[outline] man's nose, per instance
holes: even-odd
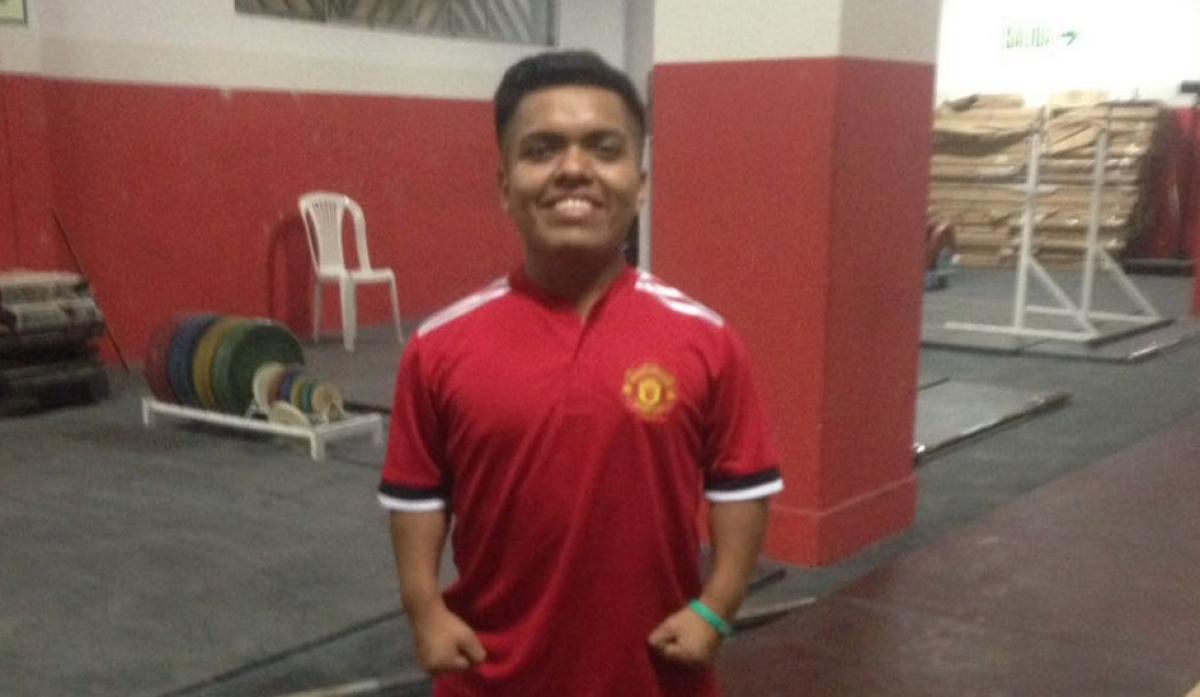
[[[591,160],[585,149],[577,144],[571,144],[564,151],[559,164],[558,175],[573,178],[591,176]]]

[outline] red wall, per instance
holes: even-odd
[[[339,191],[356,198],[366,211],[373,265],[394,267],[398,277],[402,315],[417,319],[502,272],[518,259],[518,241],[500,212],[495,191],[497,159],[489,102],[235,90],[9,77],[5,93],[10,111],[43,116],[44,127],[18,128],[7,144],[18,151],[16,171],[32,170],[48,182],[40,193],[0,230],[0,252],[17,249],[17,263],[32,267],[71,266],[47,209],[57,210],[127,359],[139,360],[154,326],[173,312],[196,309],[274,317],[307,334],[310,330],[311,262],[296,208],[297,195],[315,189]],[[360,292],[360,324],[385,323],[389,317],[385,291],[368,288]],[[338,327],[334,289],[328,289],[326,327]]]
[[[49,136],[45,84],[40,78],[0,73],[0,269],[21,265],[40,268],[60,268],[67,259],[51,215],[53,203],[52,176],[48,152]]]
[[[850,59],[809,59],[668,65],[655,67],[655,272],[720,310],[748,340],[775,427],[787,489],[775,500],[766,551],[777,558],[808,564],[828,564],[908,526],[916,510],[912,454],[933,81],[933,66]]]

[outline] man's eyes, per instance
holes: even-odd
[[[519,151],[519,158],[534,162],[546,162],[556,157],[566,149],[569,145],[568,141],[555,139],[531,139],[521,144]],[[626,154],[626,143],[624,139],[618,136],[606,134],[598,137],[585,139],[581,145],[584,149],[598,159],[605,161],[611,161],[619,159]]]
[[[564,148],[564,144],[557,142],[557,140],[544,139],[540,139],[529,140],[521,145],[521,156],[522,160],[529,160],[535,162],[545,162],[552,159],[558,152]]]
[[[609,160],[620,158],[624,153],[624,144],[621,140],[614,138],[607,138],[594,143],[591,149],[602,159]]]
[[[523,145],[520,152],[522,158],[537,161],[544,161],[550,159],[560,149],[553,144],[543,141],[534,141]]]

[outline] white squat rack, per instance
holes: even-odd
[[[246,431],[257,432],[308,440],[311,457],[315,460],[324,460],[327,443],[365,435],[370,436],[373,444],[383,445],[383,430],[382,417],[378,414],[348,414],[346,418],[307,426],[277,423],[254,417],[261,414],[256,405],[251,405],[245,416],[238,416],[164,402],[145,396],[142,402],[142,419],[145,427],[152,427],[159,415],[184,420],[211,424]]]
[[[1044,112],[1032,134],[1026,183],[1018,188],[1025,193],[1025,199],[1011,323],[1007,325],[949,322],[944,325],[946,329],[1000,334],[1087,343],[1100,338],[1101,334],[1093,321],[1122,322],[1137,325],[1148,325],[1162,322],[1163,318],[1098,241],[1109,142],[1109,123],[1102,125],[1096,148],[1080,298],[1077,304],[1033,255],[1033,239],[1038,195],[1052,192],[1055,187],[1039,186],[1039,164],[1045,137]],[[1138,309],[1137,313],[1104,312],[1093,309],[1093,295],[1097,265],[1101,267]],[[1076,330],[1059,330],[1029,327],[1026,318],[1031,314],[1067,317],[1077,326]],[[1030,305],[1028,299],[1030,272],[1057,304],[1053,306]]]

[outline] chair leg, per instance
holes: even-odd
[[[347,351],[353,351],[356,335],[356,311],[355,284],[349,279],[342,279],[340,283],[343,326],[343,343]]]
[[[322,285],[319,279],[314,282],[313,322],[313,334],[312,336],[314,344],[319,342],[319,331],[321,322],[322,306]]]
[[[404,340],[403,332],[401,324],[398,302],[397,284],[394,278],[388,278],[392,307],[392,312],[397,338],[399,343],[403,344]]]

